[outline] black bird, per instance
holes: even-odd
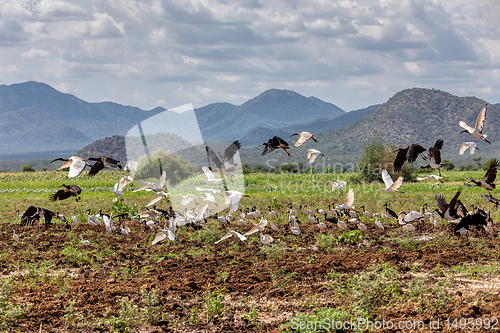
[[[264,150],[261,155],[266,155],[271,152],[278,148],[279,148],[283,149],[290,157],[290,153],[286,150],[290,148],[288,143],[283,139],[280,137],[275,135],[274,137],[268,140],[269,141],[258,146],[265,146]]]
[[[120,163],[120,161],[104,156],[102,156],[97,158],[91,157],[86,159],[85,161],[92,160],[90,161],[95,161],[97,162],[92,165],[91,169],[88,174],[90,177],[94,176],[101,170],[105,168],[119,169],[123,169],[123,168]]]
[[[387,201],[384,205],[385,209],[386,212],[391,216],[397,219],[398,219],[398,215],[392,210],[388,208],[388,204]]]
[[[487,194],[481,194],[484,199],[494,204],[498,207],[500,203],[500,200],[495,198],[490,194],[486,195]]]
[[[39,222],[40,218],[44,217],[45,221],[45,225],[46,227],[51,223],[52,219],[52,218],[57,215],[53,212],[49,210],[43,208],[32,206],[30,206],[21,217],[21,226],[25,226],[34,225],[35,222]]]
[[[60,190],[59,190],[54,194],[49,196],[50,200],[53,201],[62,200],[72,197],[70,196],[75,196],[77,201],[81,200],[80,199],[79,195],[80,195],[82,191],[77,185],[73,184],[67,185],[63,184],[60,186],[65,188]]]
[[[441,163],[441,157],[440,150],[442,149],[444,141],[442,139],[438,139],[435,143],[433,147],[429,148],[427,155],[428,164],[424,166],[421,166],[416,169],[430,168],[437,169],[439,174],[439,176],[441,176],[440,172],[440,168],[444,165],[442,164]]]
[[[407,161],[412,164],[423,151],[427,150],[420,145],[416,144],[411,144],[404,148],[400,148],[396,149],[397,154],[396,158],[393,163],[393,169],[397,172],[401,170],[403,166],[405,161]],[[427,159],[422,155],[421,155],[424,160]]]
[[[464,216],[457,224],[451,223],[454,227],[455,231],[455,233],[459,233],[459,231],[463,228],[469,230],[471,226],[475,226],[477,231],[481,230],[485,230],[485,226],[488,224],[487,221],[487,215],[484,211],[480,210],[478,212]]]
[[[461,192],[457,190],[457,192],[448,205],[444,197],[438,194],[435,197],[437,209],[438,214],[443,218],[448,221],[458,219],[461,217],[458,213],[458,208],[457,206],[458,198]],[[465,208],[461,208],[462,211]]]
[[[494,182],[496,178],[497,170],[498,165],[499,167],[499,161],[495,159],[491,164],[488,170],[482,180],[479,181],[471,180],[467,183],[464,183],[467,187],[478,186],[482,187],[490,191],[494,190],[496,186]],[[471,183],[475,184],[473,185],[469,184]]]

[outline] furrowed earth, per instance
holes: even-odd
[[[358,331],[477,331],[500,328],[500,263],[500,239],[498,234],[472,230],[465,236],[456,236],[445,221],[435,228],[427,219],[418,221],[414,232],[403,231],[395,219],[382,221],[385,231],[376,228],[373,219],[359,218],[369,229],[361,232],[355,223],[348,223],[350,230],[341,230],[336,225],[326,222],[328,228],[323,232],[299,212],[301,235],[291,233],[286,214],[288,202],[324,209],[340,196],[330,191],[316,197],[314,203],[306,201],[309,195],[292,193],[277,197],[255,193],[240,205],[243,209],[255,205],[266,215],[269,204],[278,213],[277,232],[266,226],[265,232],[274,238],[273,244],[263,245],[257,232],[243,241],[233,237],[214,245],[228,231],[211,218],[201,231],[183,227],[178,230],[175,241],[164,240],[152,247],[151,242],[159,230],[147,227],[136,220],[124,219],[121,223],[130,227],[132,233],[123,236],[119,229],[109,234],[103,226],[92,226],[87,223],[85,209],[109,211],[114,194],[96,191],[92,202],[90,193],[82,193],[82,201],[77,203],[74,199],[47,204],[46,194],[30,193],[15,194],[3,192],[0,196],[5,211],[0,231],[0,302],[1,330],[13,332],[233,332],[336,331],[336,329],[311,324],[351,320],[392,321],[396,328],[357,327]],[[56,219],[46,228],[42,222],[34,226],[21,227],[15,209],[25,210],[31,203],[64,213],[71,222],[69,212],[75,212],[79,223],[70,222],[71,230]],[[122,203],[142,205],[152,195],[125,193]],[[392,206],[406,205],[416,193],[402,194]],[[382,211],[380,201],[396,196],[385,194],[370,204]],[[231,229],[243,233],[251,229],[232,221]],[[439,329],[430,329],[431,321],[441,318]],[[19,316],[4,314],[17,308]],[[13,228],[19,236],[19,243],[13,240]],[[455,189],[451,187],[445,195],[449,199]],[[91,244],[83,246],[80,236]],[[352,326],[337,331],[354,331]],[[409,208],[417,210],[422,201]],[[397,326],[399,322],[407,323],[402,328]],[[423,201],[434,204],[426,196]],[[252,192],[251,180],[248,189]]]

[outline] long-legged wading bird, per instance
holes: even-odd
[[[464,154],[468,147],[469,149],[470,147],[470,154],[473,155],[476,149],[479,150],[479,148],[477,148],[477,146],[475,142],[463,142],[460,148],[459,154],[462,155]]]
[[[401,170],[403,166],[405,161],[407,161],[412,164],[423,151],[427,150],[420,145],[416,144],[411,144],[404,148],[400,148],[396,149],[397,155],[393,163],[393,169],[396,173]],[[421,155],[424,160],[426,158],[422,155]]]
[[[59,190],[54,194],[50,195],[49,197],[51,201],[63,200],[71,197],[72,196],[76,197],[76,201],[79,201],[79,195],[81,194],[82,190],[77,185],[73,184],[67,185],[63,184],[60,186],[65,188],[60,190]]]
[[[386,187],[381,189],[380,190],[384,192],[399,192],[404,193],[402,192],[397,189],[401,186],[404,179],[403,176],[399,176],[396,181],[393,181],[387,170],[383,169],[385,170],[382,170],[382,177]]]
[[[61,161],[65,161],[62,166],[57,169],[59,170],[69,168],[68,178],[74,178],[81,174],[81,173],[88,164],[81,158],[77,156],[72,156],[67,159],[61,158],[57,158],[51,161],[50,163],[52,163],[59,160]]]
[[[465,129],[459,133],[461,134],[467,132],[474,138],[483,140],[488,143],[492,143],[487,140],[486,139],[487,135],[483,134],[482,133],[484,127],[487,108],[488,104],[486,104],[479,114],[476,120],[476,122],[474,128],[470,126],[465,122],[461,120],[459,120],[459,126],[460,126]]]
[[[271,152],[278,148],[279,148],[283,149],[290,157],[290,153],[286,150],[290,148],[288,143],[283,139],[280,137],[275,135],[274,137],[268,140],[269,141],[258,146],[265,146],[264,150],[261,155],[266,155]]]
[[[294,142],[294,147],[297,148],[301,146],[308,141],[312,139],[313,141],[318,142],[315,138],[315,136],[309,132],[304,131],[300,133],[295,133],[290,136],[290,138],[293,136],[298,135],[298,137],[295,143]]]
[[[91,169],[88,174],[91,177],[96,175],[97,173],[105,168],[119,169],[123,169],[123,168],[118,160],[109,157],[103,156],[101,156],[96,158],[94,157],[87,158],[85,161],[94,161],[96,162],[92,165]]]
[[[427,155],[427,159],[428,161],[427,165],[423,166],[421,166],[416,169],[430,168],[437,169],[439,174],[439,176],[441,176],[440,169],[443,165],[442,163],[441,165],[441,155],[440,151],[442,148],[444,143],[442,139],[438,139],[435,143],[433,147],[429,148]]]
[[[471,179],[468,183],[464,183],[467,187],[478,186],[482,187],[490,191],[494,190],[496,186],[495,186],[494,182],[496,178],[497,170],[498,165],[499,167],[499,161],[495,159],[496,160],[493,160],[489,168],[484,177],[480,181],[476,181]],[[473,185],[469,184],[473,182]]]

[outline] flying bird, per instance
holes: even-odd
[[[312,139],[313,141],[317,142],[314,135],[308,132],[304,132],[306,131],[299,133],[295,133],[290,136],[290,138],[293,136],[298,135],[298,137],[295,143],[294,142],[294,147],[297,148],[301,146],[308,141]]]
[[[427,175],[424,177],[418,177],[415,179],[419,180],[432,179],[437,180],[441,180],[443,177],[435,175],[431,174],[433,175]]]
[[[459,154],[462,155],[463,155],[468,148],[470,148],[470,152],[471,156],[473,153],[474,155],[475,149],[479,150],[479,148],[477,148],[477,146],[475,142],[463,142],[460,148]]]
[[[265,146],[264,150],[261,155],[266,155],[278,148],[279,148],[283,149],[290,157],[290,153],[286,150],[290,148],[288,143],[283,139],[280,137],[275,135],[274,137],[268,140],[269,141],[258,146]]]
[[[134,172],[137,171],[138,165],[139,164],[135,161],[127,161],[123,169],[125,171],[130,171]]]
[[[401,170],[406,160],[410,163],[414,163],[420,154],[423,159],[427,159],[421,155],[425,150],[427,150],[420,145],[416,144],[411,144],[404,148],[400,148],[396,149],[397,154],[395,159],[393,163],[393,169],[396,173]]]
[[[230,206],[230,213],[231,213],[235,212],[238,208],[240,201],[243,196],[248,197],[250,196],[242,193],[242,192],[231,190],[227,191],[225,191],[225,196],[226,194],[225,200],[225,204],[229,204]]]
[[[482,197],[486,200],[494,204],[498,207],[500,203],[500,200],[495,198],[490,194],[486,195],[487,194],[481,194]]]
[[[341,205],[336,205],[337,210],[338,209],[342,209],[351,210],[355,208],[353,205],[354,201],[354,191],[351,187],[349,190],[345,200]]]
[[[494,182],[496,178],[497,170],[498,164],[499,166],[499,161],[495,159],[491,164],[488,170],[483,178],[479,181],[471,180],[467,183],[463,183],[468,187],[477,186],[483,187],[489,191],[495,190],[495,186]],[[473,182],[473,185],[469,184]]]
[[[307,152],[308,152],[307,157],[310,164],[312,164],[317,157],[321,155],[321,156],[325,156],[319,150],[313,149],[308,149]]]
[[[458,212],[458,208],[457,204],[458,198],[461,192],[457,191],[455,195],[452,199],[449,204],[447,202],[444,197],[438,194],[435,197],[437,209],[438,214],[443,218],[448,221],[454,221],[460,218]]]
[[[95,176],[97,173],[105,168],[119,169],[123,169],[124,168],[120,165],[120,161],[114,159],[109,157],[103,156],[101,156],[96,158],[94,157],[87,158],[85,161],[95,161],[95,162],[91,167],[91,169],[88,174],[91,177]]]
[[[80,201],[79,195],[81,194],[82,190],[77,185],[73,184],[67,185],[63,184],[60,186],[65,188],[60,190],[59,190],[54,194],[50,195],[49,198],[52,201],[63,200],[71,197],[72,196],[76,197],[76,201]]]
[[[461,120],[459,120],[459,126],[460,126],[465,129],[459,133],[461,134],[467,132],[474,138],[483,140],[488,143],[492,143],[486,139],[487,135],[483,135],[482,132],[484,127],[487,108],[488,104],[486,104],[479,114],[476,120],[475,126],[474,128],[470,127],[467,123]]]
[[[119,196],[123,196],[123,192],[122,191],[125,186],[130,183],[133,182],[133,178],[129,176],[122,176],[120,180],[115,184],[113,190],[111,191]]]
[[[441,176],[440,169],[443,165],[442,163],[441,165],[441,155],[440,151],[442,148],[444,143],[442,139],[438,139],[435,143],[433,147],[429,148],[427,155],[427,159],[428,161],[427,165],[423,166],[421,166],[416,169],[430,168],[437,169],[439,174],[439,176]]]
[[[81,173],[88,164],[81,158],[77,156],[72,156],[67,159],[61,158],[57,158],[51,161],[50,164],[58,160],[65,161],[62,166],[57,169],[58,170],[69,168],[68,178],[74,178],[81,174]]]
[[[203,181],[207,184],[214,185],[223,180],[221,179],[216,179],[209,167],[203,166],[202,165],[202,169],[205,174],[205,175],[207,178],[208,179]]]
[[[180,203],[184,206],[187,206],[190,202],[196,199],[197,197],[191,194],[183,195],[179,193],[178,195],[182,197],[182,202]]]
[[[346,182],[342,180],[337,180],[337,182],[333,182],[328,184],[332,186],[332,190],[337,190],[335,189],[341,190],[346,186]]]
[[[231,180],[232,176],[229,174],[236,169],[237,165],[234,161],[234,157],[238,151],[241,147],[241,143],[237,140],[229,145],[224,152],[224,156],[219,153],[219,156],[213,151],[211,147],[207,146],[205,147],[208,155],[210,159],[215,166],[215,170],[221,174],[227,176]]]
[[[385,170],[382,170],[382,177],[386,187],[381,189],[380,190],[384,192],[399,192],[404,193],[402,192],[397,189],[401,186],[404,179],[403,176],[399,176],[396,181],[393,181],[387,170],[383,169]]]

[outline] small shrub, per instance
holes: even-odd
[[[33,166],[29,165],[24,165],[22,168],[22,172],[35,172],[35,168],[34,170]]]
[[[351,245],[356,245],[362,240],[363,236],[359,230],[352,230],[350,231],[346,231],[339,235],[337,239],[338,242],[341,243]]]
[[[0,329],[7,329],[13,326],[17,326],[18,320],[23,318],[29,311],[33,304],[29,303],[25,305],[19,305],[9,301],[9,297],[15,293],[11,290],[11,286],[7,282],[3,282],[0,287]]]
[[[217,289],[212,292],[208,291],[204,291],[204,298],[202,302],[202,314],[206,322],[209,322],[210,318],[215,318],[213,319],[219,320],[226,314],[226,310],[225,306],[223,302],[224,296],[223,292],[225,288],[220,288],[222,289]]]

